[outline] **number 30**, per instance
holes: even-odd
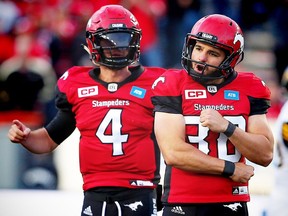
[[[198,125],[198,135],[196,136],[188,135],[188,139],[190,143],[198,143],[198,147],[203,153],[207,154],[210,152],[209,145],[209,139],[208,137],[209,133],[209,128],[201,126],[201,124],[199,124],[200,120],[200,116],[185,116],[185,121],[186,125]],[[220,159],[227,160],[234,162],[238,162],[239,161],[241,156],[240,152],[235,149],[235,154],[228,154],[227,145],[228,138],[222,133],[220,133],[220,135],[217,139],[217,146],[218,156]],[[241,116],[224,116],[224,119],[225,118],[242,129],[245,130],[245,124],[246,126],[245,119]]]

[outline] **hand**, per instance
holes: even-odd
[[[217,111],[213,109],[204,109],[206,110],[202,110],[200,116],[200,122],[203,127],[208,127],[211,131],[219,133],[223,132],[227,129],[228,125],[229,122]]]
[[[235,170],[233,175],[229,177],[235,182],[244,183],[245,183],[249,181],[252,176],[254,176],[254,167],[250,165],[247,165],[243,163],[237,162],[239,163],[235,163]]]
[[[29,135],[31,131],[31,129],[27,127],[21,122],[18,120],[13,120],[13,123],[8,133],[8,138],[12,141],[10,142],[17,143],[21,143],[26,140]]]

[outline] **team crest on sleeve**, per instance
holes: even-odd
[[[65,80],[68,78],[69,75],[69,72],[67,71],[59,78]]]
[[[141,88],[136,86],[133,86],[130,92],[130,95],[135,96],[135,97],[143,99],[144,98],[146,93],[146,89]]]
[[[154,82],[152,86],[152,89],[154,89],[159,82],[160,82],[164,83],[165,81],[165,77],[160,77],[158,78],[154,81]]]
[[[98,95],[98,86],[90,86],[88,87],[78,88],[78,97],[80,98],[87,97],[91,96]]]

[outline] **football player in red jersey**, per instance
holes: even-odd
[[[182,59],[183,70],[172,70],[167,71],[157,79],[153,85],[153,92],[152,101],[155,106],[155,134],[167,166],[165,172],[163,202],[164,206],[163,215],[168,216],[182,214],[193,216],[229,215],[233,216],[239,215],[244,216],[248,215],[247,203],[249,199],[248,181],[254,174],[254,167],[246,164],[246,160],[267,167],[273,159],[273,136],[267,122],[266,115],[267,111],[270,106],[270,91],[261,79],[249,72],[237,72],[233,69],[243,58],[244,37],[241,30],[237,23],[228,17],[217,14],[213,14],[204,17],[198,21],[187,35],[183,48]]]
[[[59,111],[55,118],[45,127],[32,131],[18,120],[14,120],[13,124],[8,132],[8,136],[12,142],[19,143],[32,152],[37,153],[48,153],[57,148],[77,127],[80,132],[80,168],[83,178],[84,201],[81,215],[105,216],[124,215],[128,216],[157,215],[156,202],[156,188],[160,179],[159,171],[160,153],[153,131],[153,106],[151,100],[151,87],[153,83],[165,70],[160,68],[145,68],[138,64],[140,47],[141,31],[137,20],[128,10],[119,5],[107,5],[95,12],[88,22],[86,30],[87,51],[96,67],[84,66],[73,67],[66,71],[58,81],[57,88],[56,104]]]

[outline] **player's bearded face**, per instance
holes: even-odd
[[[218,66],[222,63],[225,58],[225,52],[222,50],[202,42],[196,42],[196,43],[192,52],[191,59],[195,61],[192,62],[192,67],[194,71],[200,74],[203,73],[204,76],[210,75],[210,76],[217,71],[216,67]],[[214,67],[210,67],[212,66],[216,66]]]

